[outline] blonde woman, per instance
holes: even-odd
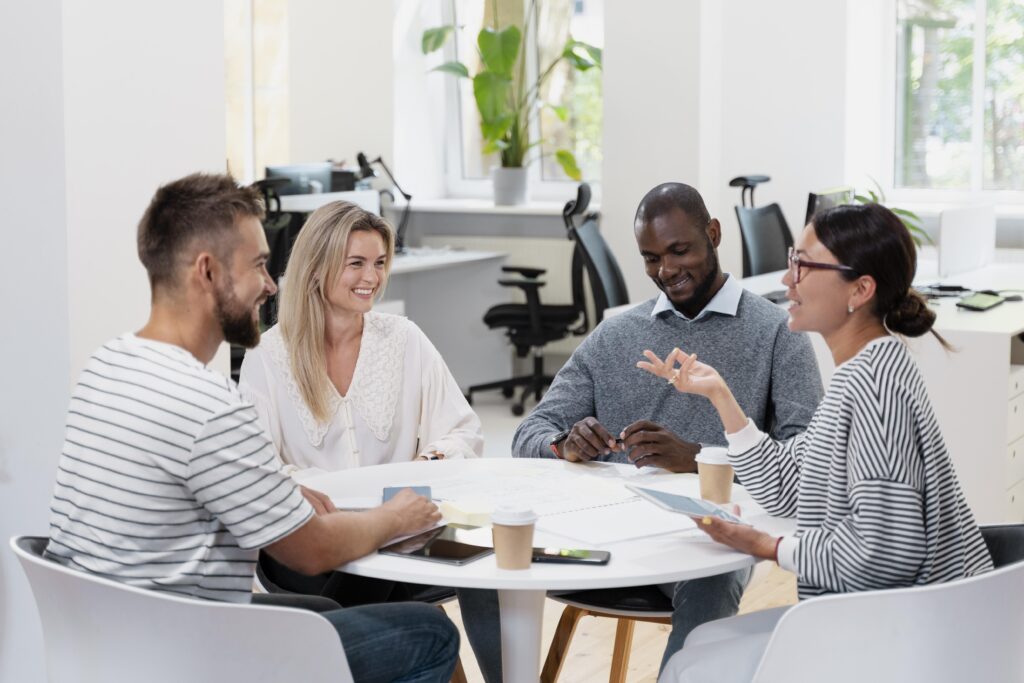
[[[287,471],[315,468],[332,471],[399,461],[480,457],[483,444],[480,424],[437,350],[415,324],[401,316],[373,312],[373,304],[385,288],[394,254],[394,235],[385,220],[348,202],[335,201],[320,208],[309,217],[292,248],[280,294],[279,323],[263,334],[259,346],[247,352],[241,368],[240,390],[253,404]],[[344,606],[429,598],[432,588],[334,573],[311,577],[295,573],[264,554],[259,560],[266,577],[280,587],[295,592],[328,596]],[[463,610],[468,632],[486,681],[500,681],[500,653],[495,599],[481,594],[472,615]]]
[[[246,354],[241,370],[240,388],[255,406],[284,463],[292,469],[318,468],[327,471],[417,459],[478,457],[482,451],[481,425],[438,352],[418,327],[406,318],[372,311],[373,304],[385,288],[394,253],[394,234],[384,220],[345,201],[325,205],[311,215],[293,246],[282,286],[278,325],[265,332],[259,346]]]

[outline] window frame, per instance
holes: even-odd
[[[973,48],[971,144],[972,149],[970,187],[965,189],[897,187],[895,183],[897,143],[896,132],[900,126],[898,61],[900,46],[898,15],[898,0],[888,0],[885,9],[885,23],[889,29],[883,42],[884,49],[882,82],[885,86],[882,98],[884,112],[882,166],[879,182],[885,191],[888,200],[895,204],[925,205],[960,205],[974,203],[994,204],[998,207],[1006,207],[1014,214],[1024,214],[1024,190],[984,189],[985,70],[986,66],[985,52],[988,0],[974,0],[976,19],[974,27]]]
[[[444,171],[446,195],[455,198],[490,198],[494,195],[491,177],[469,178],[464,176],[462,140],[464,120],[462,115],[461,86],[469,87],[470,80],[447,76],[445,85],[444,120]],[[535,159],[527,167],[528,196],[530,201],[558,201],[574,196],[579,183],[573,180],[544,180],[540,161]],[[528,78],[535,78],[538,71],[538,60],[537,31],[531,31],[524,48],[527,59],[526,68]],[[447,0],[442,5],[442,19],[448,25],[457,19],[456,6],[457,0]],[[444,61],[457,60],[456,40],[451,40],[444,46]],[[584,179],[591,187],[594,202],[600,201],[600,181]],[[538,139],[540,132],[539,118],[535,116],[530,125],[531,140]],[[524,12],[529,8],[529,0],[523,0]]]

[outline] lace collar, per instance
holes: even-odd
[[[364,325],[359,354],[347,397],[343,397],[332,387],[327,421],[320,422],[316,420],[302,398],[291,370],[289,357],[279,327],[275,326],[263,334],[260,348],[265,349],[284,379],[288,394],[310,442],[315,447],[320,447],[343,400],[350,400],[360,416],[378,440],[386,442],[389,437],[401,392],[406,343],[409,324],[404,317],[370,311],[364,315]]]

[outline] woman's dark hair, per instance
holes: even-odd
[[[816,213],[811,221],[817,238],[842,264],[857,272],[840,271],[841,276],[849,282],[860,276],[869,275],[877,282],[872,310],[889,330],[910,337],[918,337],[930,331],[948,348],[944,339],[932,330],[936,316],[921,295],[910,287],[916,271],[916,249],[907,229],[893,212],[881,205],[872,203],[861,205],[842,205]]]

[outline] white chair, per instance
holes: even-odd
[[[337,632],[327,620],[313,612],[277,607],[208,602],[137,588],[64,567],[41,557],[48,539],[36,537],[15,537],[9,542],[29,579],[42,623],[48,679],[53,683],[119,683],[123,682],[176,683],[183,681],[245,681],[249,683],[292,680],[307,683],[345,683],[353,681]]]
[[[828,596],[805,601],[787,611],[775,627],[754,679],[755,683],[796,683],[826,681],[837,683],[873,681],[918,681],[941,682],[983,681],[1000,682],[1024,681],[1024,561],[968,579],[920,587]]]

